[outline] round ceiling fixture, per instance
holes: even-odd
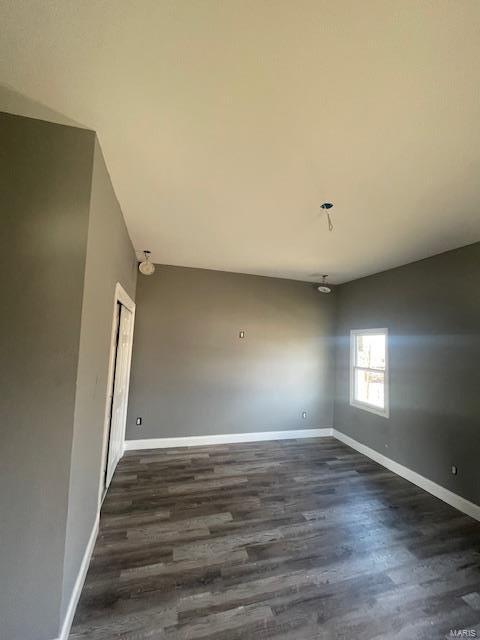
[[[139,271],[144,275],[148,276],[153,274],[155,270],[155,266],[151,261],[150,263],[150,258],[151,252],[147,250],[143,251],[145,258],[146,259],[139,264]]]
[[[328,276],[323,274],[322,278],[322,282],[317,288],[319,292],[329,294],[327,293],[331,293],[332,289],[331,288],[328,284],[326,280]]]

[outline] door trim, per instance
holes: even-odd
[[[132,320],[130,329],[131,335],[130,345],[128,357],[127,381],[129,386],[135,314],[136,305],[119,282],[117,282],[114,292],[114,296],[112,308],[112,318],[107,385],[106,390],[101,460],[100,471],[98,501],[100,507],[106,491],[104,484],[105,465],[107,464],[108,449],[108,445],[110,402],[110,398],[113,388],[115,366],[117,303],[125,306],[132,314]],[[123,428],[123,442],[125,442],[125,435],[126,419]],[[126,399],[126,410],[128,406],[128,393]],[[120,314],[118,314],[118,323],[120,320]]]

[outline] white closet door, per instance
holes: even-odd
[[[106,483],[106,487],[108,487],[118,462],[123,454],[123,448],[125,429],[129,382],[130,364],[132,344],[132,328],[133,316],[130,310],[121,304],[120,309],[120,321],[115,368],[109,444]]]

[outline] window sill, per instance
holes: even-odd
[[[387,407],[383,409],[369,404],[354,400],[350,400],[350,404],[351,406],[374,414],[383,417],[387,419],[389,418],[389,411]]]

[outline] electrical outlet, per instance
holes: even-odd
[[[457,475],[458,471],[458,469],[456,465],[452,465],[451,468],[451,472],[453,475]]]
[[[136,420],[136,424],[137,426],[141,426],[142,424],[142,417],[137,417]]]
[[[302,413],[302,419],[306,419],[307,417],[307,413],[308,412],[304,411]]]

